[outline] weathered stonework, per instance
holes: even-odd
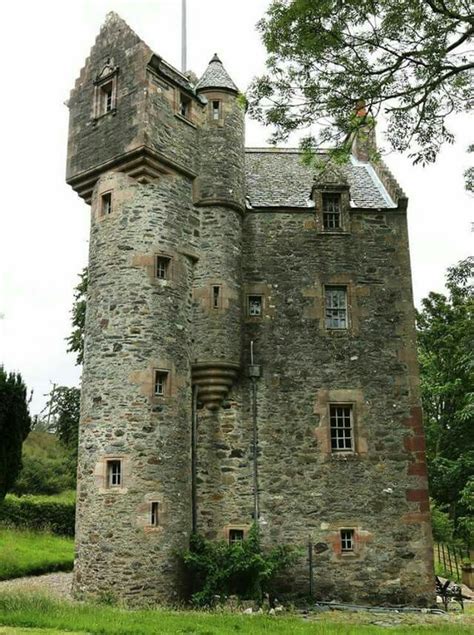
[[[114,596],[135,603],[176,599],[186,587],[176,554],[187,546],[193,526],[210,539],[229,539],[232,531],[246,533],[251,525],[257,497],[263,540],[268,544],[291,544],[306,550],[309,539],[314,545],[315,597],[363,602],[431,602],[433,597],[430,525],[406,218],[406,198],[388,171],[355,158],[350,165],[313,174],[292,150],[244,150],[244,116],[235,86],[216,56],[197,86],[156,56],[117,15],[110,13],[71,95],[67,180],[91,205],[91,235],[78,472],[77,556],[73,586],[78,597]],[[340,453],[331,446],[330,408],[339,403],[352,410],[352,447]],[[347,290],[347,326],[340,329],[328,328],[326,296],[332,286]],[[282,583],[282,591],[308,592],[308,566],[305,554]],[[340,194],[341,226],[336,232],[324,228],[323,193]],[[110,74],[112,110],[102,113],[98,93]],[[249,314],[248,297],[261,295],[261,314]],[[258,492],[254,490],[254,434],[258,436]],[[355,543],[349,551],[342,549],[341,530],[351,531]],[[194,489],[192,465],[192,421],[197,421]],[[120,484],[110,484],[110,465],[120,465]],[[166,275],[158,277],[156,257],[167,258]],[[165,383],[157,389],[157,371]]]

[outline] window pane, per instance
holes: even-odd
[[[326,328],[331,329],[346,329],[348,325],[347,322],[347,287],[331,287],[327,286],[325,289],[325,316]]]
[[[353,444],[352,406],[330,405],[330,427],[331,447],[333,451],[348,450],[353,450]]]

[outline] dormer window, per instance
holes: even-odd
[[[180,93],[179,108],[179,114],[183,117],[187,119],[190,119],[191,109],[191,100],[188,96],[183,93]]]
[[[322,193],[323,226],[324,230],[339,230],[342,228],[341,207],[341,194],[337,193]]]
[[[115,111],[117,98],[117,83],[118,67],[114,67],[109,58],[94,82],[95,86],[94,101],[94,111],[93,115],[96,119]]]

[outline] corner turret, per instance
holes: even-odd
[[[197,92],[213,89],[224,90],[239,93],[238,89],[226,70],[216,52],[210,61],[208,66],[195,88]]]

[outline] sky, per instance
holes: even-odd
[[[19,371],[33,394],[31,412],[38,415],[53,384],[79,386],[80,368],[75,365],[75,356],[67,353],[65,338],[70,334],[70,313],[78,274],[87,263],[89,223],[89,207],[64,183],[68,114],[65,102],[108,11],[116,11],[150,47],[176,67],[180,67],[181,35],[181,0],[18,0],[2,3],[0,9],[0,70],[3,88],[1,101],[2,191],[0,214],[0,363],[9,371]],[[416,304],[432,290],[442,291],[446,268],[473,253],[474,234],[472,230],[474,199],[464,191],[462,173],[469,164],[465,148],[472,141],[472,122],[465,116],[458,116],[450,122],[458,142],[444,148],[435,164],[426,168],[412,166],[408,158],[393,153],[384,158],[409,197],[409,224],[414,293]],[[255,27],[271,0],[188,0],[188,67],[200,76],[214,53],[218,53],[231,76],[241,90],[245,91],[252,79],[264,70],[265,51]],[[271,132],[255,122],[247,121],[246,142],[248,146],[265,146]],[[290,145],[297,145],[297,139],[291,139]]]

